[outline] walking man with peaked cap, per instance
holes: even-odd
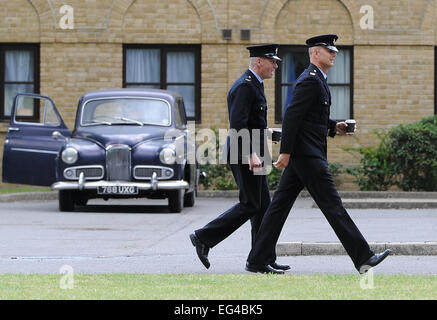
[[[190,234],[191,243],[195,246],[198,257],[206,268],[210,267],[208,256],[209,250],[226,238],[250,219],[251,225],[252,245],[261,222],[265,211],[270,203],[270,198],[266,175],[256,173],[262,166],[262,162],[260,158],[264,157],[263,153],[269,151],[264,148],[265,138],[265,129],[267,129],[267,104],[264,92],[263,80],[272,78],[277,67],[277,62],[282,60],[277,56],[278,45],[272,44],[246,47],[250,53],[250,66],[234,83],[228,93],[227,100],[230,126],[230,130],[225,148],[226,158],[239,189],[239,202],[203,227]],[[274,257],[274,248],[269,254],[271,259],[269,268],[288,270],[289,266],[276,264]],[[246,132],[250,141],[242,141],[238,138],[239,132]]]
[[[285,112],[282,127],[282,138],[279,158],[274,164],[276,168],[285,169],[281,177],[279,185],[265,214],[246,264],[246,270],[253,272],[266,273],[284,273],[272,270],[269,265],[275,258],[274,252],[281,230],[292,207],[299,193],[306,187],[312,197],[325,216],[352,260],[356,269],[361,273],[381,262],[391,251],[387,250],[380,254],[375,255],[343,206],[328,168],[327,155],[327,135],[334,137],[337,133],[345,136],[347,123],[329,120],[331,96],[327,81],[327,72],[333,66],[338,50],[333,43],[338,39],[337,35],[329,34],[310,38],[306,42],[309,48],[310,65],[297,79],[293,92],[293,97]]]

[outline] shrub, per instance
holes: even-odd
[[[432,116],[410,124],[397,126],[386,132],[381,132],[377,133],[380,141],[377,146],[354,148],[347,148],[346,150],[359,152],[362,155],[359,168],[347,168],[346,172],[353,175],[357,178],[356,182],[359,186],[361,190],[386,190],[392,186],[396,186],[405,191],[437,191],[437,116]]]
[[[219,137],[217,129],[211,128],[214,132],[217,138],[216,141],[216,159],[209,159],[208,164],[200,165],[199,166],[200,171],[206,173],[206,179],[201,179],[200,182],[204,189],[217,190],[234,190],[238,188],[229,166],[225,164],[210,164],[213,163],[219,163],[220,152]],[[279,170],[272,166],[267,178],[270,190],[275,190],[279,184],[279,183],[283,170]],[[339,163],[334,162],[329,164],[329,168],[333,177],[337,177],[342,172],[341,167],[343,166]]]
[[[206,173],[207,177],[206,179],[201,180],[200,184],[201,183],[205,189],[218,190],[231,190],[238,189],[231,171],[228,165],[218,164],[214,165],[203,165],[199,166],[200,170]],[[275,190],[279,184],[280,180],[283,170],[276,169],[273,165],[272,168],[267,177],[270,190]],[[337,177],[342,171],[341,169],[342,165],[339,163],[330,163],[329,168],[333,177]]]
[[[392,148],[394,152],[395,166],[395,170],[401,175],[397,183],[398,187],[406,191],[418,190],[429,191],[437,191],[437,115],[423,119],[418,122],[406,125],[401,125],[391,130],[389,134]]]

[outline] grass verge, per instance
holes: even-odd
[[[304,299],[319,300],[335,300],[339,299],[354,300],[386,300],[437,299],[437,276],[429,275],[373,275],[373,281],[370,274],[362,276],[358,275],[253,275],[239,274],[217,275],[193,274],[71,274],[1,274],[0,279],[0,299],[80,299],[128,299],[165,300],[170,299],[181,300],[284,300]],[[65,289],[69,285],[74,287]]]
[[[52,190],[48,187],[14,187],[12,188],[0,188],[0,194],[13,193],[32,192],[48,192]]]

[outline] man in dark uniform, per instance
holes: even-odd
[[[293,92],[293,97],[285,112],[282,127],[282,139],[279,158],[274,164],[276,168],[285,169],[271,203],[265,214],[255,241],[247,261],[246,270],[253,272],[267,273],[284,273],[271,271],[268,266],[276,256],[271,254],[275,249],[281,230],[290,211],[298,195],[305,186],[325,216],[346,250],[358,271],[362,273],[381,262],[391,251],[387,250],[380,254],[374,254],[343,206],[328,168],[327,153],[327,135],[334,137],[337,133],[341,135],[346,134],[346,122],[337,122],[329,119],[331,101],[331,97],[325,74],[333,66],[338,50],[333,43],[338,39],[337,35],[330,34],[313,37],[306,41],[309,48],[310,60],[310,65],[297,79]]]
[[[277,62],[282,60],[277,56],[278,44],[246,47],[250,52],[250,66],[234,83],[228,93],[227,99],[230,125],[230,131],[224,151],[234,177],[239,189],[239,202],[203,227],[197,230],[189,236],[196,249],[197,255],[207,269],[210,265],[208,258],[209,249],[213,247],[226,238],[250,219],[251,223],[252,245],[261,222],[265,211],[270,203],[270,198],[266,175],[258,172],[263,166],[261,159],[266,157],[268,149],[264,147],[266,138],[265,131],[267,127],[267,104],[262,80],[272,78],[277,67]],[[289,266],[276,264],[275,259],[269,263],[271,270],[281,269],[288,270]],[[273,249],[271,255],[275,254]]]

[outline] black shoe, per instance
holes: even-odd
[[[290,266],[288,265],[282,265],[275,262],[274,262],[270,264],[271,267],[278,270],[289,270],[290,268]]]
[[[360,274],[362,274],[366,272],[372,267],[376,266],[377,265],[385,259],[391,252],[391,251],[392,250],[388,249],[383,252],[378,254],[375,254],[371,257],[361,266],[359,270]]]
[[[284,274],[284,271],[273,268],[269,265],[255,265],[248,262],[246,263],[246,267],[245,269],[250,272],[268,274]]]
[[[197,236],[193,233],[191,234],[190,235],[190,239],[193,245],[196,249],[197,254],[199,258],[202,263],[207,269],[210,267],[210,263],[208,259],[209,247],[208,247],[201,242]]]

